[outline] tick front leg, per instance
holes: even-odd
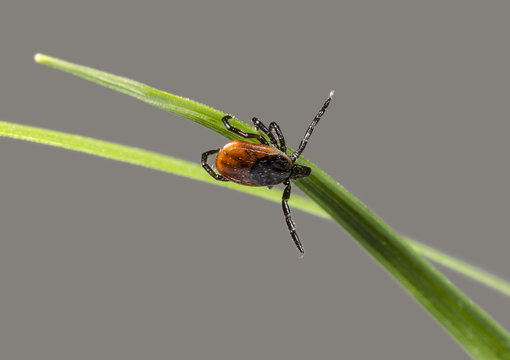
[[[202,166],[206,171],[206,172],[214,178],[219,181],[229,181],[228,179],[224,177],[220,174],[215,173],[214,171],[207,162],[208,156],[219,152],[220,148],[217,149],[208,151],[203,153],[201,158],[201,162]]]
[[[329,96],[309,126],[297,150],[292,154],[291,159],[293,163],[298,159],[305,148],[310,137],[315,127],[325,112],[331,101],[335,90],[331,91]]]
[[[300,253],[301,253],[301,257],[304,256],[304,249],[302,245],[298,235],[296,231],[295,225],[292,219],[290,209],[288,205],[288,201],[290,197],[291,191],[291,186],[290,181],[287,180],[284,184],[286,186],[283,193],[282,200],[282,207],[285,218],[291,237]]]

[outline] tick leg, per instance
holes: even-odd
[[[274,147],[279,148],[278,144],[275,137],[274,136],[271,132],[258,118],[254,117],[253,116],[252,121],[255,126],[257,130],[269,137],[271,143]]]
[[[229,115],[227,115],[222,118],[222,120],[224,124],[227,129],[228,130],[242,137],[247,138],[253,138],[257,139],[260,143],[265,145],[269,145],[266,139],[262,136],[260,134],[248,133],[236,128],[229,123],[229,120],[233,117]]]
[[[201,162],[202,166],[207,172],[209,174],[214,178],[219,181],[230,181],[224,177],[220,174],[215,173],[214,171],[207,162],[208,156],[219,152],[220,148],[217,149],[208,151],[203,153],[201,158]]]
[[[294,163],[297,160],[305,148],[310,137],[315,127],[319,121],[322,116],[325,112],[331,101],[334,91],[331,91],[329,96],[315,117],[312,121],[306,132],[304,137],[301,142],[298,148],[291,157],[291,159]]]
[[[286,147],[284,138],[281,130],[277,123],[271,122],[268,129],[258,118],[254,117],[252,120],[256,128],[261,132],[268,136],[272,145],[280,150],[286,154]]]
[[[279,150],[280,150],[284,153],[286,153],[286,146],[284,137],[282,132],[280,128],[276,122],[271,122],[269,126],[269,130],[275,132],[279,142]]]
[[[288,201],[290,197],[291,191],[291,185],[289,180],[283,183],[286,185],[283,193],[282,200],[282,207],[285,218],[291,237],[302,256],[304,255],[304,249],[297,234],[294,223],[291,217],[291,213],[290,209],[288,205]]]

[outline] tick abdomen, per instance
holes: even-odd
[[[231,181],[245,185],[254,186],[266,186],[275,185],[280,183],[290,176],[292,165],[290,158],[281,151],[272,146],[252,143],[240,140],[234,140],[224,145],[220,150],[216,158],[216,167],[219,173]]]

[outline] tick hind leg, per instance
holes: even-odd
[[[282,200],[282,207],[285,218],[291,237],[300,253],[301,253],[301,257],[304,256],[304,249],[302,245],[298,235],[296,231],[295,225],[291,217],[291,213],[290,209],[288,205],[288,201],[290,197],[291,191],[291,185],[289,180],[283,183],[286,185],[283,193]]]
[[[219,152],[220,148],[217,149],[208,151],[203,153],[201,159],[201,164],[203,168],[207,171],[207,173],[217,180],[220,181],[229,181],[229,180],[220,174],[215,173],[213,169],[211,167],[207,162],[208,156]]]
[[[222,121],[227,129],[228,130],[244,138],[253,138],[257,139],[260,143],[265,145],[269,145],[266,139],[261,135],[260,134],[248,133],[236,128],[229,123],[229,120],[233,117],[229,115],[227,115],[222,118]]]

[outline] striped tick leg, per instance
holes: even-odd
[[[287,180],[282,184],[286,185],[283,193],[282,200],[282,207],[285,218],[291,237],[302,256],[304,255],[304,249],[299,238],[295,228],[295,225],[291,217],[291,211],[288,205],[288,201],[290,197],[291,191],[291,184],[289,180]]]
[[[305,148],[310,137],[315,127],[319,121],[322,116],[325,112],[331,101],[334,91],[331,91],[329,97],[325,102],[315,117],[312,121],[306,132],[304,137],[301,142],[298,148],[291,157],[292,162],[295,162],[299,157]]]
[[[253,116],[252,121],[256,129],[260,132],[264,134],[269,138],[271,145],[277,148],[279,148],[278,144],[275,137],[274,136],[270,131],[258,118],[254,117]]]
[[[269,130],[275,132],[279,142],[279,146],[278,148],[284,153],[286,153],[286,146],[284,137],[282,132],[280,128],[276,122],[271,122],[269,126]]]
[[[262,135],[258,134],[248,133],[236,128],[229,123],[229,120],[233,117],[229,115],[227,115],[222,118],[222,121],[227,129],[228,130],[244,138],[256,138],[261,144],[268,145],[267,141]]]
[[[207,173],[217,180],[222,181],[229,181],[228,179],[224,177],[220,174],[215,173],[214,171],[207,162],[208,156],[219,152],[220,148],[217,149],[208,151],[203,153],[201,159],[201,163],[202,167],[206,170]]]
[[[257,130],[264,134],[269,138],[272,145],[273,146],[280,150],[284,153],[286,153],[286,147],[284,138],[281,130],[277,123],[271,122],[268,129],[258,118],[255,117],[251,119]]]

